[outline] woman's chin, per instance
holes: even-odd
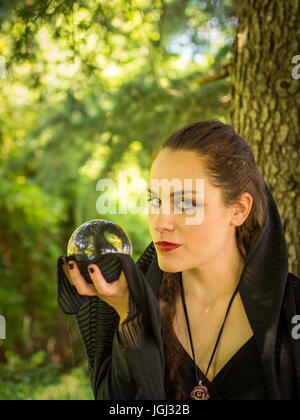
[[[179,266],[175,264],[169,264],[164,261],[162,261],[158,256],[158,264],[160,269],[165,272],[173,273],[177,273],[177,272],[181,271]]]

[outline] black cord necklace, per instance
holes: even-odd
[[[207,387],[201,384],[206,378],[211,365],[213,359],[223,331],[225,323],[235,296],[238,292],[239,284],[237,286],[232,296],[227,309],[225,317],[218,336],[216,343],[203,380],[199,380],[197,368],[192,340],[189,322],[186,306],[183,287],[182,280],[182,275],[180,279],[181,292],[182,300],[188,329],[189,335],[193,356],[195,369],[195,373],[197,381],[197,384],[191,392],[190,396],[196,400],[207,400],[210,398]]]

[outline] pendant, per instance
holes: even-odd
[[[200,380],[198,385],[194,388],[190,395],[193,399],[198,400],[208,400],[210,397],[208,392],[208,388],[206,386],[202,385],[202,380]]]

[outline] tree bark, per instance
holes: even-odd
[[[300,144],[299,131],[300,109],[300,79],[296,79],[293,70],[295,66],[292,62],[293,57],[300,54],[300,27],[299,23],[300,7],[300,0],[241,0],[238,12],[238,28],[235,42],[234,55],[230,68],[232,79],[231,94],[232,98],[229,114],[232,124],[237,132],[246,140],[253,150],[256,161],[276,201],[285,231],[286,239],[289,252],[289,271],[300,277],[300,243],[299,239],[300,225],[300,201],[299,197],[300,177]]]

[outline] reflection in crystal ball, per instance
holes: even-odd
[[[102,219],[94,219],[83,224],[76,229],[71,236],[67,248],[67,256],[75,255],[77,261],[87,262],[99,257],[99,256],[108,254],[119,253],[127,254],[131,256],[133,255],[133,248],[130,239],[123,229],[113,222]]]

